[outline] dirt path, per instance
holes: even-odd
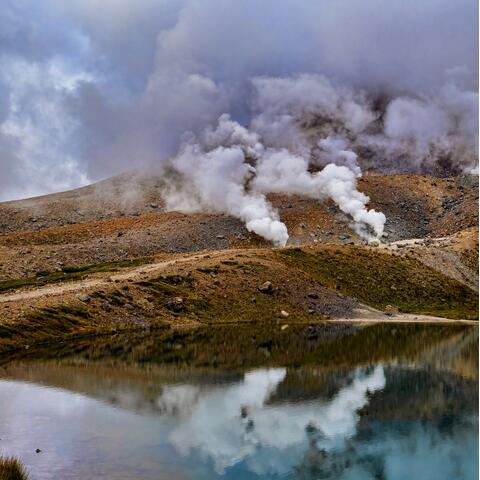
[[[164,260],[158,260],[153,263],[146,264],[116,272],[96,273],[82,280],[72,281],[22,289],[14,293],[0,294],[0,304],[11,302],[23,302],[33,300],[47,301],[51,297],[57,297],[68,294],[77,294],[104,287],[108,287],[117,282],[134,281],[144,280],[154,277],[172,266],[178,266],[192,264],[196,266],[207,263],[211,260],[230,259],[234,256],[254,256],[259,260],[265,256],[257,256],[261,249],[225,249],[227,250],[209,251],[186,255],[177,255]],[[364,324],[385,323],[458,323],[478,325],[478,321],[461,319],[457,320],[424,315],[408,314],[400,314],[389,316],[378,310],[366,306],[357,310],[354,318],[341,318],[329,320],[333,322],[343,322]]]
[[[169,260],[152,263],[133,268],[121,273],[109,273],[100,277],[89,278],[82,280],[69,282],[58,284],[39,287],[16,293],[0,295],[0,303],[11,302],[61,295],[66,293],[79,292],[90,289],[106,286],[116,281],[139,280],[149,275],[153,275],[164,270],[171,265],[193,262],[209,258],[216,258],[231,255],[232,251],[227,250],[205,253],[179,257]]]

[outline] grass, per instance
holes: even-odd
[[[439,316],[449,318],[478,319],[478,296],[476,292],[455,280],[445,276],[414,259],[402,257],[356,247],[342,248],[335,247],[318,250],[296,248],[279,251],[274,254],[283,262],[308,273],[319,283],[376,308],[383,309],[388,305],[397,306],[401,312]]]
[[[164,308],[167,301],[173,297],[181,297],[184,302],[184,308],[178,315],[184,315],[196,317],[201,316],[203,312],[208,310],[210,303],[195,286],[194,281],[191,277],[184,277],[177,275],[164,275],[147,281],[138,282],[137,285],[148,291],[159,310]]]
[[[73,332],[93,324],[90,314],[84,308],[65,305],[59,305],[57,306],[34,310],[27,313],[24,321],[13,324],[0,324],[0,340],[11,339],[15,337],[20,337],[24,339],[39,337],[44,337],[50,335],[60,335]]]
[[[34,276],[25,278],[0,281],[0,292],[2,292],[27,286],[35,286],[58,282],[79,280],[92,273],[105,272],[112,272],[124,268],[133,267],[149,263],[153,260],[149,257],[136,259],[85,265],[81,266],[64,266],[61,270],[56,272],[40,271]]]
[[[241,271],[234,265],[230,268],[215,266],[204,268],[199,268],[190,276],[162,276],[135,284],[146,290],[145,294],[153,300],[157,313],[164,311],[166,302],[173,297],[181,297],[184,302],[184,307],[181,312],[172,315],[184,317],[206,323],[223,323],[268,322],[279,318],[280,309],[285,309],[290,313],[289,322],[296,321],[313,321],[312,316],[308,315],[306,307],[285,289],[279,289],[272,295],[261,294],[258,290],[258,286],[268,279],[274,279],[276,285],[288,280],[290,273],[284,266],[280,269],[262,265],[249,265],[249,272]]]
[[[0,459],[0,480],[28,480],[28,475],[24,467],[21,462],[17,459],[13,457],[5,457],[1,456]]]
[[[64,340],[72,336],[88,334],[95,332],[102,333],[106,328],[96,320],[87,310],[82,307],[61,304],[54,307],[50,307],[32,310],[26,313],[24,318],[20,321],[10,324],[0,324],[0,351],[7,351],[18,348],[23,345],[30,345],[53,340],[58,341]]]

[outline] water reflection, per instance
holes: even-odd
[[[356,411],[367,403],[367,392],[374,392],[385,387],[385,378],[382,366],[377,366],[370,374],[360,370],[355,371],[353,381],[338,392],[331,401],[325,402],[320,399],[313,402],[281,405],[268,405],[267,402],[286,375],[286,369],[259,370],[246,373],[243,381],[228,387],[214,388],[207,392],[195,392],[183,386],[167,387],[159,400],[169,411],[178,407],[178,421],[169,437],[172,443],[183,456],[194,452],[204,459],[211,460],[217,473],[224,473],[227,468],[248,459],[246,468],[259,475],[269,473],[286,474],[298,463],[310,443],[321,449],[329,450],[344,448],[345,440],[354,434],[357,420]]]
[[[341,336],[320,341],[317,347],[337,359],[336,348],[346,360],[345,344],[350,346],[352,360],[338,365],[308,361],[301,365],[277,364],[235,369],[199,367],[196,356],[175,366],[162,361],[144,362],[145,355],[152,357],[152,335],[147,346],[134,342],[117,358],[106,345],[77,348],[61,360],[10,360],[0,372],[0,453],[19,456],[26,464],[34,479],[188,479],[387,479],[477,479],[478,451],[478,385],[477,380],[478,330],[470,328],[439,336],[423,330],[410,331],[403,354],[398,348],[392,356],[370,349],[371,362],[358,362],[354,340]],[[309,333],[302,348],[314,351]],[[254,344],[251,362],[257,362],[258,345]],[[367,336],[355,339],[365,343]]]

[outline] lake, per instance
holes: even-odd
[[[0,453],[20,458],[33,479],[139,479],[143,480],[184,479],[325,479],[445,480],[478,478],[478,327],[463,325],[377,325],[361,327],[344,324],[271,326],[265,325],[222,326],[175,331],[168,328],[111,337],[81,338],[69,343],[31,347],[0,358]]]

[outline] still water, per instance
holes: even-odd
[[[478,479],[478,331],[477,327],[403,326],[334,329],[299,326],[282,331],[279,327],[258,331],[253,326],[232,332],[232,327],[211,331],[199,330],[194,333],[151,332],[131,337],[120,336],[65,345],[54,351],[29,351],[3,360],[0,370],[0,453],[20,457],[33,479],[288,479]]]

